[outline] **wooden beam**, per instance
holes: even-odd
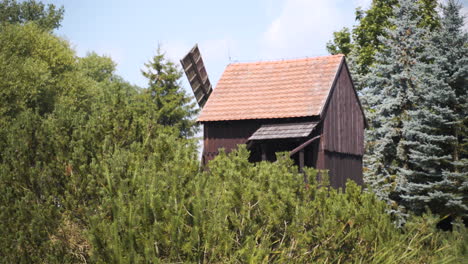
[[[247,149],[251,149],[252,145],[253,147],[254,141],[248,141],[246,147]]]
[[[306,188],[308,188],[308,179],[306,173],[304,173],[304,165],[305,160],[304,156],[305,152],[304,149],[301,149],[299,152],[299,172],[303,174],[303,178],[305,185],[306,183]]]
[[[299,168],[300,172],[303,172],[304,164],[304,149],[301,149],[299,152]]]
[[[196,62],[193,56],[189,56],[190,59],[192,63],[194,70],[196,74],[195,75],[199,82],[202,87],[205,85],[201,77],[200,69],[198,68],[198,64],[197,64],[200,60],[201,59],[201,55],[199,51],[198,52],[200,56]],[[198,49],[198,45],[197,48],[195,49]],[[204,90],[206,90],[205,88]],[[203,66],[204,68],[204,65]]]
[[[266,144],[261,144],[261,157],[262,161],[266,161],[267,159],[266,148]]]
[[[305,142],[291,151],[289,155],[292,156],[306,147],[313,142],[321,137],[322,136],[317,136]]]

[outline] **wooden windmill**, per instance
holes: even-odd
[[[202,158],[205,163],[214,158],[222,147],[228,152],[240,144],[246,144],[251,152],[250,161],[255,162],[263,160],[274,161],[276,157],[275,152],[288,151],[300,169],[306,166],[329,170],[330,181],[333,187],[344,187],[348,177],[362,185],[362,157],[364,153],[364,130],[366,126],[365,116],[351,78],[344,55],[337,55],[289,60],[228,64],[216,87],[213,91],[197,45],[181,61],[198,103],[202,110],[197,120],[204,126],[204,148]]]

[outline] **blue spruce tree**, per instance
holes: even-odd
[[[419,214],[429,208],[432,212],[442,215],[467,216],[467,194],[468,189],[466,147],[467,115],[467,96],[466,92],[468,71],[467,50],[467,34],[462,32],[463,19],[459,14],[460,7],[452,0],[443,9],[443,16],[440,29],[432,34],[426,29],[417,26],[421,19],[419,15],[417,0],[400,0],[394,11],[393,25],[381,39],[384,47],[376,56],[376,63],[369,74],[364,77],[364,103],[366,104],[371,127],[367,133],[367,148],[365,180],[378,195],[392,205],[392,213],[402,217],[407,209]]]
[[[364,77],[363,101],[366,106],[370,127],[366,134],[367,146],[365,180],[377,195],[392,205],[392,213],[402,217],[401,199],[398,194],[399,187],[404,185],[407,180],[406,176],[412,165],[410,161],[410,150],[414,143],[407,138],[408,131],[412,129],[411,124],[412,113],[417,109],[421,100],[424,72],[414,67],[418,65],[422,68],[427,67],[427,59],[424,52],[424,47],[428,46],[428,37],[429,33],[426,28],[418,27],[421,18],[418,13],[419,6],[416,0],[400,0],[394,8],[394,17],[389,20],[393,26],[387,29],[385,36],[380,38],[384,48],[376,54],[374,66],[371,68],[371,72]]]
[[[441,23],[441,30],[436,33],[433,39],[433,43],[439,58],[437,62],[446,73],[446,81],[455,94],[456,100],[455,104],[451,106],[456,116],[456,121],[452,127],[452,133],[456,140],[452,145],[453,170],[457,173],[462,173],[460,180],[464,189],[460,190],[465,193],[464,200],[465,206],[468,202],[467,200],[468,176],[468,118],[468,33],[463,31],[464,17],[460,14],[462,6],[453,0],[449,0],[446,6],[442,6],[443,16]]]
[[[432,44],[427,51],[427,59],[434,63],[428,64],[415,64],[415,70],[420,72],[421,91],[421,101],[416,109],[410,112],[410,119],[404,131],[404,136],[410,143],[409,165],[408,169],[401,171],[407,179],[405,184],[401,186],[403,203],[408,208],[417,213],[422,213],[427,208],[442,216],[467,216],[468,210],[467,196],[468,190],[467,157],[463,147],[466,143],[467,105],[467,95],[468,59],[467,34],[462,32],[463,19],[460,15],[460,7],[452,0],[442,7],[443,13],[440,30],[433,35]]]

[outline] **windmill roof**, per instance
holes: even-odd
[[[320,57],[288,60],[256,62],[250,63],[235,63],[228,65],[218,83],[201,112],[198,121],[202,122],[230,120],[259,119],[303,117],[320,115],[322,109],[326,102],[334,80],[344,56],[340,54]]]

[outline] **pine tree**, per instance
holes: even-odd
[[[416,26],[421,22],[416,1],[400,0],[394,11],[395,19],[390,20],[395,29],[387,29],[387,37],[380,38],[385,47],[376,57],[376,65],[364,79],[366,87],[364,101],[368,108],[371,129],[367,132],[368,154],[365,161],[367,169],[365,176],[366,180],[381,198],[392,204],[398,216],[403,212],[401,205],[418,214],[423,213],[427,208],[440,215],[465,216],[468,208],[466,193],[467,184],[466,159],[463,155],[463,142],[465,138],[462,131],[466,131],[466,84],[467,68],[466,35],[461,32],[462,19],[457,11],[458,6],[452,1],[445,9],[441,29],[433,37],[425,28]]]
[[[452,146],[452,154],[455,164],[453,164],[458,170],[467,173],[468,145],[468,51],[468,33],[463,31],[464,19],[460,12],[462,7],[453,0],[449,0],[446,6],[442,6],[443,14],[441,22],[441,29],[435,35],[433,39],[433,43],[439,58],[437,62],[442,69],[446,72],[446,81],[454,92],[456,97],[456,103],[451,107],[457,116],[456,118],[457,122],[452,127],[452,133],[457,139]]]
[[[459,15],[460,7],[453,1],[449,1],[448,5],[443,7],[443,15],[441,29],[435,35],[431,46],[427,53],[428,58],[433,64],[416,64],[414,69],[421,72],[421,102],[418,108],[410,113],[411,119],[408,123],[407,129],[403,132],[411,143],[410,158],[410,167],[403,172],[408,182],[402,186],[404,204],[410,209],[421,214],[427,206],[433,212],[441,215],[462,216],[467,216],[468,210],[467,192],[468,188],[467,159],[459,154],[462,150],[464,135],[460,133],[466,133],[467,113],[466,94],[468,70],[467,34],[462,32],[463,18]]]
[[[149,87],[147,90],[147,95],[152,97],[156,111],[154,119],[159,125],[175,127],[182,137],[192,136],[196,129],[192,118],[197,112],[194,108],[195,104],[182,87],[181,88],[180,80],[182,73],[173,62],[167,60],[164,53],[158,48],[157,53],[150,62],[146,63],[146,70],[141,73],[148,79]]]
[[[422,67],[426,63],[425,58],[422,54],[423,49],[427,44],[428,30],[418,26],[420,19],[417,1],[411,0],[400,0],[394,8],[394,17],[389,20],[394,27],[387,29],[385,36],[379,39],[383,46],[383,50],[376,55],[376,62],[370,73],[365,78],[364,103],[367,107],[367,112],[371,127],[367,132],[368,154],[365,161],[367,169],[365,175],[365,179],[377,194],[377,195],[393,205],[393,209],[398,209],[398,197],[392,197],[397,188],[407,180],[401,172],[410,168],[410,145],[404,132],[409,129],[410,113],[416,109],[420,100],[421,79],[424,73],[415,69],[415,65]]]

